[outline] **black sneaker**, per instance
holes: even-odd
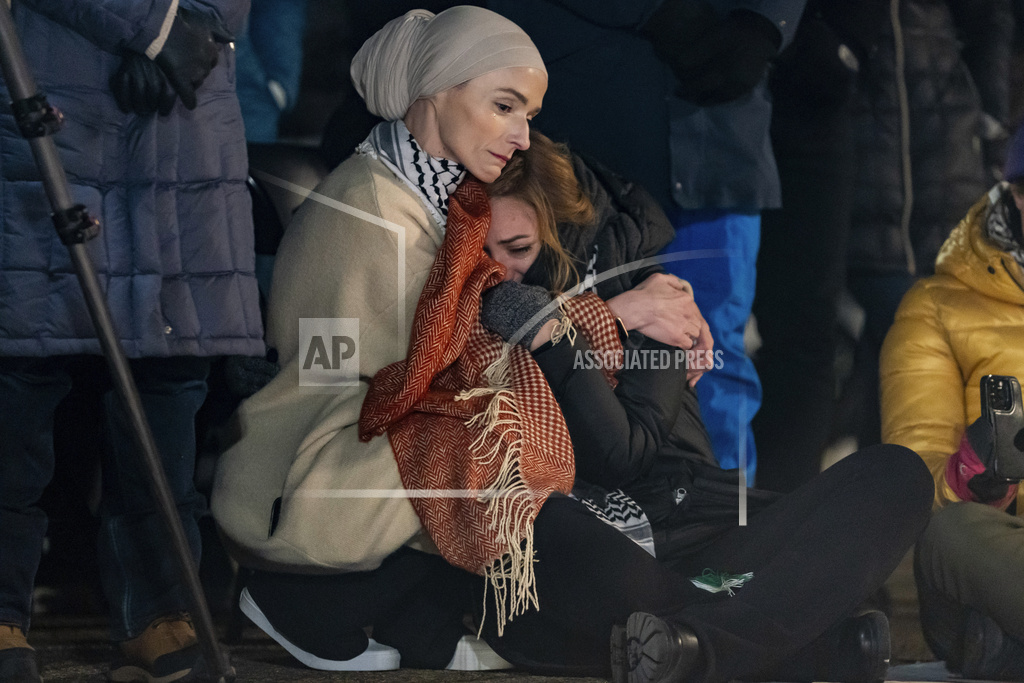
[[[612,679],[614,683],[681,683],[695,672],[700,657],[699,646],[696,636],[687,628],[674,625],[651,614],[636,611],[629,618],[626,625],[613,627],[611,634],[611,657]]]
[[[970,610],[965,625],[963,644],[963,657],[962,674],[964,678],[993,680],[1024,680],[1024,643],[1008,635],[993,619],[974,610]]]
[[[253,598],[247,586],[240,592],[240,610],[261,629],[300,662],[313,669],[332,671],[372,671],[395,670],[400,667],[400,652],[394,648],[381,644],[370,638],[363,652],[346,659],[335,659],[333,654],[322,652],[316,654],[298,645],[278,631]],[[365,638],[360,630],[358,635]]]

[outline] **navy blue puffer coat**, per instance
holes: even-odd
[[[175,15],[179,0],[14,0],[12,12],[31,69],[41,91],[63,112],[67,124],[55,138],[76,202],[84,203],[103,226],[99,237],[86,244],[109,302],[121,342],[130,358],[180,355],[263,354],[262,331],[255,277],[251,209],[246,187],[247,159],[242,122],[235,93],[233,46],[222,46],[218,64],[198,90],[198,108],[189,112],[178,102],[169,116],[123,114],[117,107],[108,85],[125,49],[154,54]],[[40,356],[100,352],[65,246],[59,241],[49,216],[50,209],[27,143],[19,135],[7,107],[0,114],[0,356]],[[182,7],[218,15],[231,30],[237,30],[248,10],[248,0],[180,0]],[[5,86],[0,95],[10,101]]]

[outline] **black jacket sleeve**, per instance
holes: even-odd
[[[656,256],[674,238],[675,230],[656,200],[641,186],[625,179],[593,158],[573,154],[573,166],[581,188],[591,200],[597,214],[596,230],[591,233],[581,233],[589,240],[573,249],[583,260],[595,259],[594,270],[600,276],[617,267],[622,268],[622,273],[615,277],[604,279],[597,285],[597,293],[606,300],[636,286],[653,273],[665,271],[661,264],[651,263],[640,266],[638,261]],[[564,240],[568,231],[575,231],[573,227],[560,226],[560,237]]]
[[[1014,33],[1013,7],[1010,0],[951,0],[950,6],[960,39],[963,43],[962,56],[970,71],[980,96],[983,111],[1005,126],[1009,123],[1009,94],[1011,50]]]
[[[610,489],[625,488],[649,473],[676,420],[682,404],[682,393],[689,390],[685,375],[685,363],[678,362],[677,350],[633,332],[624,344],[631,358],[646,359],[646,367],[621,370],[617,375],[620,385],[614,390],[610,387],[583,337],[578,335],[574,346],[564,339],[556,345],[546,345],[535,351],[535,359],[545,375],[564,416],[575,452],[577,478]]]

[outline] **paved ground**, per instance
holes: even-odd
[[[516,672],[446,672],[411,670],[371,673],[333,673],[313,671],[302,666],[255,627],[250,625],[244,630],[241,642],[228,648],[240,681],[306,683],[326,681],[348,681],[356,683],[406,683],[421,682],[466,683],[558,683],[562,681],[580,683],[596,683],[602,679],[563,679],[528,675]],[[46,683],[98,683],[105,680],[104,673],[113,651],[106,640],[106,628],[103,618],[94,613],[90,616],[77,616],[66,612],[60,615],[38,615],[30,637],[42,657]],[[948,678],[941,663],[933,662],[920,633],[911,567],[908,556],[887,583],[888,605],[883,605],[892,616],[894,667],[890,670],[889,681],[944,681]]]
[[[525,675],[514,671],[496,672],[443,672],[405,669],[391,672],[334,673],[314,671],[301,666],[275,644],[254,629],[249,629],[242,643],[229,648],[239,681],[253,681],[263,683],[317,683],[326,681],[360,683],[570,683],[603,683],[602,679],[584,678],[568,679]],[[51,625],[35,630],[32,636],[42,657],[44,680],[48,683],[99,683],[105,680],[104,673],[112,648],[104,641],[105,631],[101,623],[66,623],[60,626]],[[941,663],[931,662],[921,664],[899,665],[890,670],[889,681],[948,681]]]
[[[602,679],[585,678],[569,679],[532,676],[512,671],[500,672],[445,672],[404,669],[390,672],[333,673],[314,671],[301,666],[275,644],[255,632],[247,632],[242,644],[230,647],[232,662],[236,669],[239,681],[253,681],[263,683],[317,683],[325,681],[360,683],[570,683],[604,683]],[[45,628],[45,638],[35,638],[38,649],[44,660],[44,680],[48,683],[99,683],[105,680],[104,671],[112,649],[103,641],[103,630],[101,626],[66,625],[61,627]],[[890,670],[889,681],[925,681],[936,682],[949,680],[940,662],[898,665]]]

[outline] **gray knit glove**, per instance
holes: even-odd
[[[488,290],[483,293],[480,315],[480,321],[483,326],[508,341],[527,324],[530,319],[552,300],[550,293],[543,287],[526,285],[512,281],[505,281]],[[558,308],[553,308],[548,314],[525,331],[516,343],[528,348],[543,325],[549,320],[557,318]]]

